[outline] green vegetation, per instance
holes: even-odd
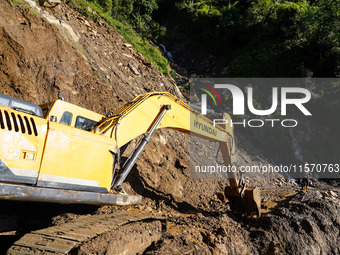
[[[220,68],[227,67],[227,71],[224,75],[228,77],[340,77],[340,0],[247,0],[243,1],[229,0],[176,0],[172,1],[158,0],[159,9],[153,17],[161,24],[167,26],[167,33],[159,38],[171,49],[180,47],[178,56],[174,55],[174,59],[181,57],[190,69],[193,58],[197,62],[196,69],[204,75],[205,69],[199,66],[202,59],[207,59],[209,55],[215,56],[219,62]],[[299,127],[294,129],[299,133],[310,133],[301,143],[305,159],[311,162],[335,162],[339,159],[340,154],[337,148],[340,143],[339,131],[340,127],[340,121],[338,117],[340,109],[340,82],[333,84],[324,84],[308,87],[313,95],[313,100],[307,105],[313,115],[311,118],[303,118],[295,113],[289,113],[300,121]],[[258,146],[265,150],[270,157],[289,161],[289,158],[284,159],[284,154],[292,157],[291,139],[287,130],[270,128],[252,129],[242,128],[237,131],[242,132]],[[268,107],[268,95],[264,94],[255,97],[255,108]],[[242,116],[242,118],[253,118],[250,116]]]
[[[22,0],[10,0],[13,5],[17,5],[22,7],[24,9],[31,9],[32,7],[27,3]]]
[[[174,47],[186,40],[190,43],[190,49],[185,49],[196,53],[205,52],[212,53],[220,58],[224,58],[229,71],[227,76],[236,77],[302,77],[306,76],[323,77],[334,77],[340,74],[340,13],[339,8],[340,0],[311,1],[303,0],[252,0],[241,1],[231,0],[178,0],[174,1],[158,0],[159,9],[155,16],[156,20],[165,25],[167,24],[169,32],[163,39],[169,45]]]
[[[70,6],[96,21],[102,17],[121,34],[127,42],[131,44],[163,73],[175,78],[177,74],[174,70],[169,71],[168,61],[148,39],[153,37],[173,52],[174,59],[179,61],[184,69],[196,68],[200,74],[205,75],[206,67],[200,67],[202,60],[210,60],[210,56],[215,56],[216,64],[208,63],[210,73],[219,73],[222,69],[226,70],[223,75],[227,77],[340,77],[340,0],[192,0],[67,0]],[[306,160],[312,162],[326,160],[332,161],[338,160],[340,155],[337,149],[340,140],[339,136],[334,137],[340,128],[340,121],[337,117],[340,110],[340,84],[308,86],[313,95],[313,100],[309,105],[313,116],[310,120],[302,122],[295,131],[304,133],[306,128],[313,134],[301,144]],[[246,135],[271,155],[281,156],[280,152],[292,151],[290,138],[287,130],[264,128],[245,131]],[[268,104],[268,94],[255,96],[255,108],[266,108]],[[189,87],[184,85],[181,89],[186,91]],[[301,118],[295,115],[291,117]]]
[[[31,11],[31,13],[35,16],[39,16],[38,12],[32,8]]]
[[[23,0],[11,0],[12,4],[16,5],[24,3],[23,2]]]
[[[86,16],[96,21],[101,17],[117,30],[120,35],[148,60],[154,64],[158,70],[164,74],[169,74],[169,66],[167,60],[156,47],[152,46],[147,39],[146,35],[151,27],[151,23],[149,24],[148,20],[151,20],[151,13],[157,4],[149,4],[150,1],[123,1],[101,0],[96,1],[84,0],[72,0],[67,3],[75,9]]]
[[[82,46],[74,41],[73,39],[69,38],[68,39],[69,41],[75,49],[79,51],[83,56],[87,57],[88,55],[88,54]]]
[[[39,16],[39,13],[35,10],[33,9],[31,5],[27,3],[22,0],[11,0],[11,3],[14,5],[19,6],[23,9],[30,9],[31,14],[35,16]],[[28,20],[29,18],[25,12],[24,15]]]

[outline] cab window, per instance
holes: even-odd
[[[97,123],[97,122],[86,118],[81,116],[77,116],[76,120],[75,127],[78,128],[88,131],[92,131],[91,130]]]
[[[60,120],[60,123],[68,125],[70,125],[72,120],[72,113],[68,112],[64,112]]]

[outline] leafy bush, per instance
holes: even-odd
[[[112,0],[98,0],[100,5],[104,8],[105,12],[111,12],[112,10],[113,5]]]

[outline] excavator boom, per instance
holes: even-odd
[[[153,92],[138,96],[132,100],[127,104],[108,117],[96,127],[95,132],[101,134],[114,138],[117,144],[116,153],[124,145],[133,139],[141,135],[146,134],[150,135],[152,129],[167,128],[192,135],[198,136],[208,140],[215,141],[220,143],[223,154],[224,164],[231,165],[231,160],[230,148],[235,147],[234,143],[233,130],[230,126],[221,127],[213,125],[212,121],[197,112],[186,104],[169,93],[163,92]],[[120,186],[127,175],[125,172],[118,180],[114,186]],[[232,173],[228,173],[231,184],[237,183],[236,176]],[[226,114],[224,117],[230,120],[230,116]],[[238,191],[237,187],[234,185],[236,194]],[[157,122],[159,115],[162,118]],[[136,127],[136,122],[139,125]]]
[[[118,147],[122,146],[128,142],[141,135],[150,131],[153,122],[163,106],[170,105],[171,109],[164,117],[157,127],[157,129],[162,128],[168,128],[189,134],[199,136],[213,141],[226,142],[233,138],[233,130],[229,125],[225,128],[218,126],[214,127],[212,121],[200,114],[189,106],[168,92],[152,92],[146,94],[137,96],[128,103],[112,114],[108,116],[106,120],[100,123],[94,131],[97,133],[106,135],[115,139]],[[130,125],[135,126],[137,122],[139,126],[132,129]],[[207,127],[211,130],[200,128],[203,126]],[[231,119],[229,115],[226,116]]]

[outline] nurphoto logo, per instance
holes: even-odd
[[[277,112],[279,106],[281,116],[287,116],[287,106],[290,105],[301,112],[304,116],[312,116],[312,113],[304,106],[311,100],[311,93],[308,89],[300,87],[272,87],[271,97],[271,107],[264,109],[257,109],[254,104],[254,90],[252,86],[245,87],[246,95],[245,97],[244,92],[238,86],[231,84],[219,84],[209,85],[204,83],[200,83],[205,87],[198,88],[203,92],[201,95],[201,112],[203,115],[207,115],[208,109],[208,103],[207,96],[209,95],[214,106],[219,106],[223,107],[223,99],[217,91],[230,91],[232,98],[232,115],[245,115],[245,101],[250,113],[259,116],[267,116]],[[246,127],[261,127],[265,125],[272,127],[279,123],[283,127],[294,127],[298,125],[298,120],[294,119],[262,118],[253,119],[238,121],[230,121],[223,119],[213,119],[214,126],[224,124],[229,124],[230,126],[239,125]]]

